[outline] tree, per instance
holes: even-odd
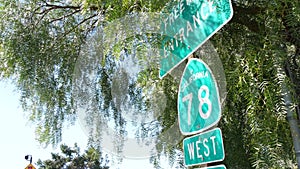
[[[292,6],[299,6],[299,3],[283,3],[277,2],[275,6],[265,2],[253,2],[249,7],[244,1],[239,4],[234,4],[234,9],[236,13],[231,23],[224,29],[222,34],[215,36],[215,43],[222,43],[231,44],[225,48],[221,45],[216,45],[221,49],[217,51],[224,59],[223,63],[226,69],[228,92],[226,110],[222,123],[224,130],[228,130],[227,136],[228,142],[227,147],[233,148],[236,147],[236,151],[244,151],[244,156],[238,156],[248,159],[249,164],[257,168],[271,168],[282,168],[283,165],[287,168],[293,168],[293,155],[286,152],[292,151],[291,137],[286,118],[286,113],[282,96],[282,91],[280,86],[288,80],[285,76],[284,72],[279,70],[284,67],[285,62],[290,62],[290,56],[298,56],[297,51],[299,48],[299,41],[296,34],[291,35],[287,32],[294,32],[297,28],[287,31],[288,27],[284,26],[289,19],[291,23],[297,22],[299,15]],[[227,159],[229,163],[234,164],[235,160],[231,160],[230,156],[235,154],[228,154]],[[273,10],[278,12],[265,14],[269,10]],[[280,15],[288,11],[290,16]],[[293,42],[287,37],[294,37]],[[300,71],[295,69],[293,75]],[[243,133],[242,139],[238,133]],[[291,47],[295,50],[286,50]],[[232,141],[238,144],[232,145]],[[241,17],[240,13],[246,14]],[[232,123],[235,127],[228,125]],[[294,102],[298,105],[298,100]],[[289,88],[293,91],[295,89]],[[237,157],[231,158],[236,159]]]
[[[62,154],[58,153],[51,153],[52,157],[52,159],[45,160],[43,161],[39,159],[37,163],[37,164],[39,168],[52,169],[60,169],[64,168],[69,169],[85,169],[89,168],[96,169],[108,169],[108,157],[103,157],[101,152],[96,148],[92,147],[88,147],[88,149],[82,154],[80,154],[80,150],[76,143],[74,147],[70,147],[64,144],[63,143],[60,147],[60,149]]]
[[[49,144],[58,144],[61,140],[61,130],[63,121],[74,123],[75,117],[75,113],[73,108],[72,87],[72,76],[77,59],[79,55],[81,46],[90,33],[95,30],[95,27],[105,23],[105,22],[122,16],[138,7],[138,5],[143,5],[143,9],[159,8],[163,6],[164,1],[142,1],[146,4],[139,4],[134,1],[123,1],[122,5],[113,5],[117,1],[102,1],[101,3],[97,1],[86,1],[82,3],[79,1],[66,2],[38,1],[1,1],[1,13],[6,19],[1,24],[1,44],[3,51],[5,57],[1,57],[1,78],[11,77],[16,75],[16,83],[21,92],[21,102],[24,109],[31,112],[29,118],[33,122],[37,123],[36,133],[37,133],[39,142],[43,142]],[[104,15],[107,19],[103,20]]]
[[[290,133],[282,93],[281,86],[287,83],[299,118],[299,44],[299,32],[300,25],[299,2],[282,2],[278,0],[262,1],[235,0],[233,2],[234,18],[210,39],[221,58],[225,71],[228,91],[222,119],[220,125],[224,134],[226,157],[225,162],[228,168],[291,168],[295,166],[295,159]],[[100,27],[111,21],[126,15],[130,15],[137,11],[153,12],[162,10],[166,3],[172,1],[137,1],[130,0],[118,1],[40,1],[0,1],[0,12],[3,18],[0,28],[1,45],[0,72],[0,78],[14,78],[22,94],[21,102],[24,109],[29,112],[29,119],[37,125],[37,130],[38,141],[49,144],[58,144],[61,139],[61,128],[65,122],[73,123],[76,118],[74,101],[74,80],[72,76],[82,48],[82,44]],[[151,40],[147,44],[156,45],[160,37],[153,34],[145,34],[126,39],[126,43],[120,43],[108,51],[102,53],[104,57],[98,63],[96,80],[89,85],[94,85],[96,90],[94,100],[101,115],[101,120],[113,119],[118,135],[125,135],[126,122],[120,113],[118,103],[126,101],[137,106],[145,112],[149,112],[151,99],[143,96],[142,91],[150,87],[155,86],[152,93],[154,97],[162,91],[167,99],[167,108],[160,112],[157,121],[160,125],[140,126],[138,135],[164,132],[174,124],[177,116],[176,103],[178,80],[171,75],[162,80],[158,79],[157,67],[150,68],[144,71],[140,72],[136,81],[132,79],[123,71],[122,79],[118,79],[122,84],[120,92],[127,90],[131,92],[131,96],[117,97],[112,95],[114,81],[110,74],[119,73],[116,67],[122,53],[130,53],[134,47],[141,50],[145,48],[146,44],[141,37],[146,37]],[[163,140],[167,137],[160,137],[157,142],[157,150],[162,154],[169,154],[171,162],[180,159],[181,145],[172,146]],[[96,124],[95,114],[91,114],[89,124]],[[152,159],[155,164],[159,160],[159,156]],[[90,97],[82,97],[82,101],[87,101]],[[79,88],[83,93],[91,91]],[[134,42],[139,42],[137,46]]]

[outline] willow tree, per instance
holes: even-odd
[[[78,1],[67,2],[63,1],[59,2],[51,1],[1,1],[1,15],[3,19],[1,23],[1,78],[6,78],[13,77],[17,85],[21,92],[21,102],[24,109],[30,112],[28,116],[31,121],[37,123],[37,130],[38,140],[45,143],[57,144],[61,139],[61,130],[63,122],[74,122],[75,114],[73,107],[72,89],[72,77],[76,61],[79,55],[81,46],[90,33],[95,30],[95,26],[100,26],[104,24],[108,21],[123,16],[130,11],[140,10],[141,6],[145,9],[154,10],[162,7],[164,2],[148,1],[141,4],[134,1],[123,1],[122,4],[115,5],[118,1],[85,1],[85,3]]]
[[[298,77],[299,70],[298,66],[299,58],[299,38],[297,38],[299,33],[299,12],[295,9],[300,7],[298,2],[294,3],[287,2],[273,1],[269,3],[265,1],[239,1],[234,6],[235,15],[231,23],[223,29],[221,33],[215,36],[213,40],[223,61],[227,77],[228,94],[226,108],[222,122],[222,126],[227,134],[224,138],[229,140],[224,147],[235,149],[237,153],[243,151],[242,156],[238,153],[228,154],[227,162],[231,164],[235,164],[237,169],[241,167],[241,164],[258,168],[295,168],[295,154],[290,152],[294,152],[292,143],[291,132],[286,117],[286,113],[283,98],[282,85],[290,84],[290,90],[296,93],[298,84],[292,82],[288,77]],[[292,61],[293,71],[289,73],[282,71],[286,64],[291,64]],[[248,163],[239,163],[233,159],[241,158],[248,159]],[[298,104],[298,96],[294,95],[295,106]],[[238,144],[232,144],[233,141]]]
[[[298,105],[299,97],[299,32],[300,25],[299,2],[282,2],[278,0],[266,1],[257,1],[237,0],[233,2],[234,18],[210,39],[221,58],[224,67],[227,84],[227,96],[220,125],[223,131],[226,155],[225,162],[228,168],[292,168],[295,164],[295,158],[290,131],[286,117],[281,87],[282,83],[287,84],[292,95],[295,109],[299,111]],[[21,92],[21,102],[23,107],[28,113],[29,120],[37,125],[36,131],[38,142],[57,145],[61,140],[61,130],[64,123],[73,123],[77,117],[74,93],[78,88],[74,87],[74,70],[82,50],[82,44],[87,43],[97,30],[122,17],[138,12],[160,12],[167,2],[175,3],[167,0],[161,1],[118,0],[106,1],[93,0],[89,1],[0,1],[0,11],[2,18],[0,29],[1,42],[0,75],[1,79],[12,78]],[[178,79],[172,73],[162,80],[158,79],[158,67],[152,67],[140,72],[137,79],[133,80],[124,72],[120,72],[123,80],[118,79],[120,84],[120,91],[127,90],[132,94],[126,99],[146,112],[151,100],[142,94],[140,89],[151,89],[153,96],[162,92],[166,95],[166,108],[157,115],[156,123],[139,128],[139,135],[148,135],[151,127],[154,134],[168,130],[176,121],[177,115],[176,102]],[[94,98],[97,103],[96,109],[103,114],[102,119],[110,117],[114,119],[119,133],[127,133],[122,126],[126,125],[123,117],[119,113],[118,103],[125,100],[111,94],[115,79],[110,75],[119,71],[116,67],[118,61],[122,59],[121,54],[133,52],[132,45],[142,50],[148,46],[143,44],[157,45],[160,39],[158,35],[148,33],[126,39],[126,43],[120,43],[108,51],[103,52],[103,58],[96,70],[96,77],[91,84],[95,90]],[[161,136],[157,143],[157,150],[163,154],[169,154],[171,163],[180,159],[181,144],[168,145]],[[159,156],[152,159],[156,166]],[[91,117],[89,122],[94,123]]]

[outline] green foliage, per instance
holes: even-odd
[[[265,3],[257,3],[253,2],[252,8],[249,4],[248,10],[255,16],[244,16],[250,18],[256,16],[256,22],[259,27],[256,31],[248,25],[242,27],[240,22],[235,15],[232,22],[226,26],[221,33],[213,38],[215,44],[218,48],[218,52],[223,61],[227,77],[227,83],[228,89],[227,102],[221,124],[223,130],[225,134],[225,142],[226,156],[225,163],[232,168],[295,168],[295,158],[294,153],[288,153],[294,151],[288,123],[286,119],[286,113],[283,100],[281,87],[284,82],[285,76],[281,70],[288,58],[289,53],[285,50],[284,46],[289,46],[291,42],[281,32],[285,29],[283,19],[285,18],[278,18],[278,15],[286,10],[284,4],[280,3],[273,4]],[[247,14],[247,7],[243,12]],[[279,13],[269,12],[275,10]],[[240,153],[228,153],[231,151]],[[263,12],[258,9],[265,9]],[[249,10],[253,8],[258,10]],[[228,44],[223,46],[220,44]],[[237,161],[236,159],[242,159]]]
[[[5,47],[0,62],[0,68],[2,71],[3,78],[15,76],[17,86],[21,91],[21,101],[23,109],[30,112],[29,119],[37,124],[36,133],[40,142],[56,144],[60,141],[63,121],[68,121],[72,123],[74,120],[74,114],[71,88],[72,78],[72,74],[80,46],[83,41],[84,33],[76,21],[78,16],[75,14],[65,18],[61,18],[61,16],[68,15],[76,10],[53,10],[57,7],[47,7],[47,4],[31,2],[18,3],[14,2],[4,4],[6,16],[1,26],[3,28],[1,31],[2,38],[1,44]],[[5,27],[6,24],[11,25]]]
[[[60,147],[61,153],[51,153],[52,157],[52,159],[45,160],[43,161],[39,159],[37,163],[38,167],[42,169],[57,169],[61,168],[72,169],[83,169],[87,168],[98,169],[108,169],[108,160],[106,155],[105,159],[100,151],[100,150],[93,147],[89,147],[83,154],[80,154],[79,146],[78,148],[76,143],[74,147],[70,147],[64,144],[63,143]]]
[[[7,78],[14,77],[22,96],[21,99],[22,106],[26,111],[30,112],[29,120],[37,124],[36,132],[38,141],[48,144],[58,144],[61,140],[61,131],[63,122],[69,122],[73,123],[75,119],[74,104],[72,89],[72,78],[74,67],[85,39],[94,30],[96,26],[123,16],[133,11],[154,11],[160,9],[163,5],[164,1],[120,1],[84,1],[57,2],[49,1],[37,1],[0,1],[2,21],[0,25],[1,48],[0,63],[0,78]],[[120,52],[120,48],[116,48],[115,53]]]
[[[86,1],[78,0],[73,0],[72,3],[76,4],[80,4],[83,8],[83,12],[88,12],[86,11],[94,10],[105,15],[105,21],[112,21],[114,20],[122,17],[133,12],[153,12],[160,11],[168,1],[169,0],[84,0]]]
[[[223,63],[227,80],[227,96],[222,118],[220,125],[223,131],[226,155],[224,162],[228,168],[293,168],[295,164],[295,159],[291,136],[287,120],[282,97],[281,85],[286,82],[290,83],[289,88],[293,94],[293,102],[299,109],[300,83],[299,55],[300,51],[299,29],[300,27],[299,1],[261,0],[252,1],[244,0],[233,1],[234,15],[233,19],[215,35],[211,39]],[[75,113],[73,77],[74,68],[82,48],[88,37],[96,31],[96,27],[101,27],[112,21],[134,12],[149,12],[162,11],[166,3],[172,3],[176,1],[164,0],[90,0],[82,1],[78,0],[68,1],[8,1],[0,0],[0,14],[2,21],[0,25],[0,79],[13,78],[22,94],[21,99],[22,106],[28,113],[29,120],[36,124],[37,140],[42,143],[57,145],[61,140],[61,130],[65,122],[73,123],[76,117]],[[162,92],[166,97],[166,108],[162,111],[156,113],[157,120],[149,126],[139,126],[137,135],[144,137],[150,133],[156,136],[167,130],[175,123],[177,116],[177,105],[178,79],[168,76],[162,80],[158,79],[158,67],[151,67],[139,73],[136,81],[132,80],[124,70],[117,71],[117,61],[122,58],[120,53],[125,52],[130,53],[136,48],[141,54],[141,61],[147,60],[146,52],[147,46],[142,36],[146,37],[150,40],[149,45],[157,45],[159,41],[159,36],[152,34],[147,34],[124,39],[107,51],[99,51],[105,53],[94,80],[95,92],[94,98],[97,102],[97,110],[92,110],[89,123],[93,127],[99,123],[98,116],[95,112],[101,112],[101,120],[113,119],[117,134],[127,134],[124,128],[126,122],[120,113],[118,105],[125,99],[112,94],[112,90],[116,89],[115,93],[129,92],[129,103],[140,109],[142,113],[148,112],[154,99]],[[76,149],[62,147],[65,156],[54,154],[53,159],[42,164],[52,166],[57,162],[55,168],[61,167],[67,162],[74,161],[74,166],[81,165],[83,160],[92,161],[100,154],[93,156],[96,150],[86,151],[86,156],[81,156]],[[160,154],[150,160],[159,168],[159,157],[163,154],[168,156],[171,163],[179,159],[182,165],[181,150],[182,145],[170,146],[168,138],[158,137],[156,148]],[[110,76],[117,73],[123,76],[119,79],[114,79]],[[89,99],[82,96],[83,102]],[[132,42],[137,40],[138,46]],[[149,94],[145,97],[142,92]],[[116,88],[115,84],[121,84]]]

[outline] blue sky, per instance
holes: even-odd
[[[41,148],[36,140],[35,141],[34,126],[26,121],[26,114],[23,112],[19,103],[19,95],[14,86],[7,82],[7,83],[0,82],[0,106],[1,118],[0,122],[1,134],[1,141],[0,148],[2,152],[0,156],[2,162],[0,167],[14,169],[25,168],[29,162],[24,159],[25,154],[29,154],[33,156],[33,164],[39,159],[47,159],[51,157],[50,152],[58,151],[50,146],[45,149]],[[65,139],[63,141],[70,146],[74,145],[73,139],[77,141],[80,146],[84,148],[87,140],[86,137],[81,131],[79,126],[70,127],[66,132]],[[72,135],[76,130],[81,134]]]
[[[26,115],[21,108],[19,101],[19,95],[12,84],[8,82],[0,82],[0,110],[1,116],[0,125],[1,131],[0,129],[1,138],[0,147],[1,153],[0,158],[1,164],[1,168],[17,169],[21,169],[26,167],[30,163],[24,159],[25,155],[29,154],[33,156],[33,163],[37,162],[39,158],[43,160],[51,158],[51,152],[57,152],[59,149],[53,149],[51,145],[45,149],[41,148],[38,143],[35,139],[34,128],[35,126],[27,122]],[[62,143],[65,143],[70,146],[73,146],[75,142],[80,146],[81,150],[85,150],[87,143],[87,136],[83,132],[78,124],[74,124],[76,125],[63,130],[63,139]],[[141,160],[129,160],[125,159],[123,163],[118,166],[122,169],[136,169],[144,168],[148,169],[152,168],[147,159]],[[117,168],[115,165],[110,168]]]

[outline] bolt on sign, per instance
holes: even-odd
[[[180,0],[177,4],[167,11],[166,17],[163,17],[160,28],[162,36],[163,37],[161,47],[160,54],[161,56],[159,77],[162,78],[185,59],[195,51],[206,41],[227,23],[231,19],[233,15],[233,11],[232,6],[230,0]]]

